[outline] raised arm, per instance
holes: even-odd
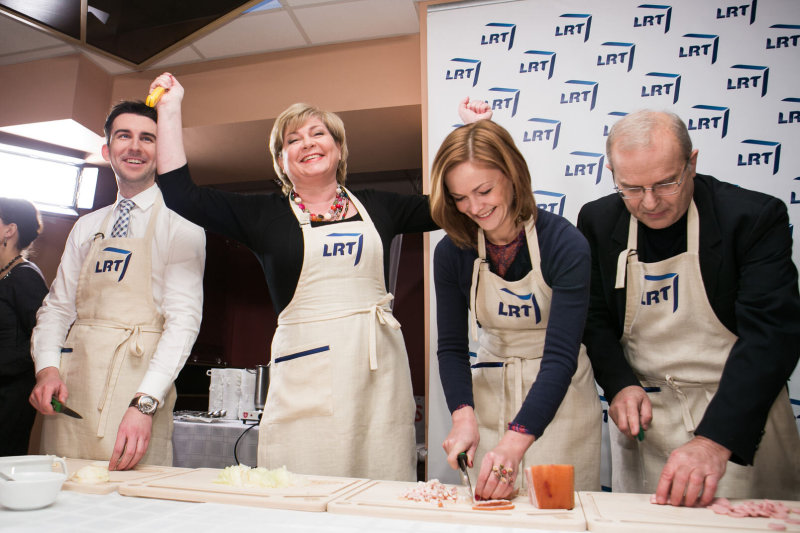
[[[459,102],[458,114],[464,124],[468,124],[482,120],[491,120],[493,113],[488,103],[482,100],[472,100],[468,97],[466,97]]]
[[[181,108],[184,91],[182,86],[171,73],[163,73],[154,80],[149,87],[151,92],[157,87],[162,87],[166,89],[156,105],[158,113],[157,132],[157,152],[156,157],[158,174],[163,174],[184,166],[187,162],[182,135],[182,119]]]

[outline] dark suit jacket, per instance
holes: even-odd
[[[700,218],[700,268],[707,296],[718,319],[739,338],[731,351],[723,371],[718,389],[695,433],[711,439],[732,451],[731,461],[751,465],[771,406],[797,364],[800,351],[800,300],[797,271],[791,257],[792,239],[786,207],[780,200],[762,193],[751,191],[699,174],[695,178],[694,199]],[[639,384],[625,358],[619,341],[624,324],[625,289],[614,289],[618,255],[627,245],[629,214],[620,196],[613,194],[586,204],[580,211],[577,225],[589,241],[592,252],[591,298],[584,339],[596,378],[609,402],[623,387]]]

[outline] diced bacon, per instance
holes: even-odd
[[[782,531],[786,530],[786,526],[783,524],[771,522],[767,524],[767,525],[770,529],[778,531]]]
[[[456,502],[458,491],[456,487],[448,487],[440,482],[436,479],[432,479],[426,482],[419,481],[416,485],[405,492],[402,497],[406,499],[418,502],[424,502],[436,504],[441,508],[444,502],[449,501]]]

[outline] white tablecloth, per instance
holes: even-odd
[[[234,446],[243,432],[253,425],[252,423],[245,424],[240,421],[225,421],[219,420],[212,423],[181,421],[177,419],[174,423],[173,442],[173,466],[195,468],[223,468],[237,464],[234,455]],[[239,463],[255,467],[257,458],[258,427],[254,426],[242,437],[236,449]]]
[[[324,512],[291,511],[208,503],[194,503],[120,496],[117,492],[106,495],[94,495],[62,490],[53,505],[43,509],[31,511],[10,511],[0,506],[0,530],[4,533],[157,533],[191,533],[212,532],[245,533],[249,532],[334,533],[354,532],[375,533],[537,533],[545,530],[493,527],[343,515]]]

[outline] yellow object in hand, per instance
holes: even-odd
[[[147,106],[154,107],[157,103],[165,91],[164,87],[159,86],[154,89],[147,97],[145,102]]]

